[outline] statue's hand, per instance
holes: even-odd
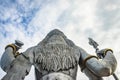
[[[98,56],[100,56],[105,57],[108,51],[111,51],[113,53],[112,49],[108,48],[107,48],[97,51]]]

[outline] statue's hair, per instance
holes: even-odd
[[[48,45],[47,45],[40,47],[37,48],[35,53],[40,53],[36,61],[39,65],[40,63],[40,67],[44,70],[51,71],[56,71],[68,69],[73,68],[77,65],[77,62],[75,54],[74,48],[71,47],[67,45],[62,44],[58,44],[54,45],[56,44],[52,45],[54,44],[50,44]]]
[[[55,30],[50,31],[47,36],[46,39],[48,36],[48,38],[54,35],[59,35],[65,38],[67,37],[64,35],[64,33],[57,29],[53,29]]]

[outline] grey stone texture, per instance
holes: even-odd
[[[83,72],[87,77],[88,75],[89,80],[103,80],[102,77],[107,76],[109,76],[115,71],[117,64],[116,60],[112,52],[110,51],[109,50],[103,59],[98,59],[94,57],[91,58],[87,60],[85,64],[83,64],[85,59],[91,55],[81,48],[77,46],[69,39],[64,35],[64,33],[57,29],[55,29],[48,33],[46,37],[39,43],[37,45],[27,49],[27,50],[20,55],[15,58],[14,57],[12,54],[12,48],[8,47],[5,51],[5,53],[10,53],[5,56],[6,57],[1,58],[1,64],[4,66],[11,66],[8,68],[3,70],[7,72],[7,73],[3,78],[2,80],[24,80],[25,76],[29,74],[30,69],[33,64],[35,68],[35,70],[36,80],[76,80],[77,70],[79,64],[80,69],[84,67]],[[6,62],[4,58],[6,58],[6,60],[10,60],[10,62]],[[82,80],[81,78],[80,80]],[[10,55],[12,56],[9,56]]]

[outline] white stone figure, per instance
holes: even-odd
[[[34,65],[36,73],[36,80],[76,80],[77,70],[78,64],[83,72],[88,76],[89,80],[103,80],[102,77],[106,76],[110,76],[115,71],[117,64],[116,60],[111,49],[104,49],[106,50],[102,53],[100,53],[105,55],[105,57],[104,58],[100,60],[99,58],[93,55],[88,54],[86,51],[81,48],[77,46],[70,40],[64,35],[64,33],[56,29],[54,30],[52,30],[39,44],[28,49],[24,52],[15,58],[8,66],[10,66],[8,70],[7,68],[7,74],[1,79],[4,80],[24,80],[25,76],[29,73],[31,66]],[[1,59],[1,63],[3,66],[6,65],[6,64],[3,58],[6,58],[4,57]],[[3,70],[6,71],[6,68]],[[81,78],[80,80],[82,80]]]

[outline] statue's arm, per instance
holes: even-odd
[[[102,80],[104,79],[100,76],[98,76],[92,72],[87,68],[84,68],[83,72],[89,79],[90,80]]]
[[[105,76],[109,76],[110,75],[114,72],[116,68],[117,62],[112,52],[111,51],[107,51],[105,57],[104,58],[100,60],[101,59],[97,59],[97,57],[93,56],[93,57],[82,49],[80,49],[81,56],[80,59],[79,63],[80,61],[80,65],[83,71],[85,67],[86,68],[91,71],[91,72],[97,76],[101,77]]]
[[[9,48],[6,48],[1,58],[0,63],[1,69],[6,72],[7,72],[9,68],[11,63],[15,58],[13,54],[13,48],[11,47],[7,47]]]
[[[17,59],[13,60],[8,71],[7,72],[7,73],[3,78],[2,80],[23,80],[25,77],[29,72],[33,63],[33,48],[30,48],[27,50],[16,58]]]
[[[2,55],[0,62],[1,67],[3,70],[3,71],[7,72],[9,69],[11,63],[16,57],[20,55],[21,54],[17,51],[24,45],[24,43],[18,40],[15,40],[15,43],[8,44],[5,48],[5,50],[3,54]]]

